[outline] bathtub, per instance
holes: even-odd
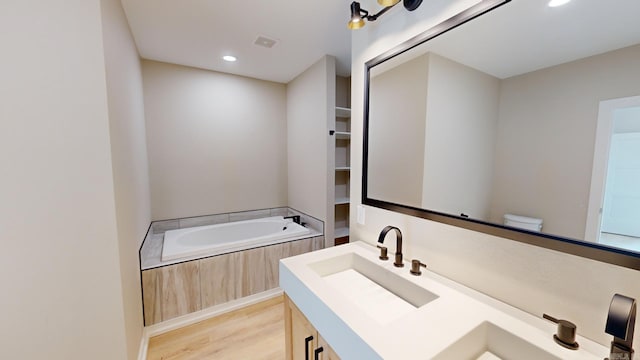
[[[199,256],[210,256],[288,241],[310,233],[309,229],[281,216],[277,216],[250,220],[233,222],[166,231],[162,251],[162,261],[166,261]]]

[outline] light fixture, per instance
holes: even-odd
[[[395,5],[401,0],[378,0],[378,4],[379,4],[386,7]]]
[[[392,7],[398,4],[401,0],[378,0],[379,5],[386,6],[376,14],[370,15],[368,11],[361,8],[359,2],[353,1],[350,6],[351,12],[351,17],[347,27],[352,30],[362,28],[365,24],[365,19],[369,21],[374,21]],[[422,2],[422,0],[403,0],[403,5],[408,11],[412,11],[418,8]]]
[[[222,59],[228,62],[234,62],[238,59],[234,56],[228,55],[226,55],[222,57]]]
[[[572,0],[550,0],[548,4],[549,7],[556,7],[564,5],[571,1]]]
[[[348,24],[348,28],[352,30],[358,29],[364,26],[365,24],[363,17],[369,16],[367,11],[360,8],[360,3],[353,1],[350,6],[351,8],[351,18]]]

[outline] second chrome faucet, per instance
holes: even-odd
[[[399,228],[392,226],[386,226],[381,232],[378,239],[378,243],[382,244],[384,241],[386,236],[391,230],[395,230],[396,236],[396,250],[395,255],[394,266],[399,267],[404,267],[402,251],[402,234]]]

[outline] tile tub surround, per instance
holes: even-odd
[[[142,275],[143,310],[145,326],[154,324],[234,300],[279,287],[279,263],[280,259],[313,251],[324,247],[324,236],[312,237],[224,254],[143,270]]]
[[[280,259],[324,248],[323,222],[293,209],[286,207],[158,221],[152,223],[140,250],[140,260],[142,284],[144,321],[147,326],[265,291],[278,287],[279,270],[278,265]],[[170,230],[276,216],[288,216],[300,215],[303,221],[312,232],[296,239],[288,239],[279,243],[220,254],[190,257],[168,261],[161,261],[164,233]]]
[[[281,216],[300,215],[301,219],[312,232],[300,238],[304,238],[323,236],[323,232],[324,226],[323,222],[308,215],[291,208],[285,207],[280,207],[276,208],[230,213],[200,216],[187,218],[156,221],[152,222],[150,229],[145,238],[140,251],[140,258],[141,270],[145,270],[153,268],[175,264],[204,257],[202,256],[196,256],[168,261],[162,261],[161,258],[164,235],[165,231],[192,227],[209,225],[275,216]]]
[[[313,228],[322,232],[323,227],[323,223],[319,220],[291,208],[285,207],[254,210],[238,212],[208,215],[175,219],[152,221],[152,232],[155,234],[163,233],[166,231],[191,227],[208,225],[261,218],[273,216],[279,216],[300,215],[303,222],[305,222]]]

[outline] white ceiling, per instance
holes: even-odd
[[[346,76],[350,74],[351,52],[351,34],[346,25],[350,14],[349,5],[351,0],[251,0],[246,2],[213,0],[121,0],[137,46],[142,58],[195,67],[283,83],[287,83],[326,54],[335,56],[337,60],[336,67],[339,75]],[[270,49],[253,44],[259,35],[278,40],[277,44]],[[224,55],[234,55],[239,59],[232,64],[220,59]]]
[[[326,54],[337,57],[337,74],[344,76],[350,75],[351,51],[351,34],[347,27],[350,0],[253,0],[249,2],[210,0],[121,0],[140,54],[144,58],[284,83],[288,82]],[[459,28],[429,42],[418,51],[432,51],[500,78],[504,78],[626,46],[640,42],[640,0],[575,0],[559,8],[546,7],[548,0],[514,0],[506,5]],[[259,35],[279,40],[272,49],[253,45]],[[234,63],[224,62],[221,57],[228,54],[236,56],[239,60]],[[363,0],[363,7],[372,2],[377,7],[375,1]]]
[[[427,52],[433,52],[499,78],[506,78],[622,48],[640,43],[640,0],[574,0],[561,7],[551,8],[547,6],[548,0],[514,0],[493,11],[428,42],[376,67],[376,73],[383,72],[403,62]]]
[[[500,8],[430,42],[429,47],[435,52],[499,78],[505,78],[568,62],[640,43],[640,0],[574,0],[561,7],[551,8],[547,6],[548,0],[514,0]]]

